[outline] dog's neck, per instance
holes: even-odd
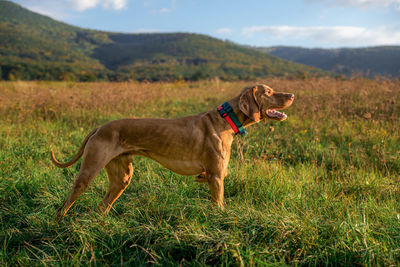
[[[244,127],[246,128],[251,125],[257,123],[243,113],[239,107],[239,97],[235,97],[237,98],[232,99],[227,103],[232,107],[233,111],[243,126]],[[222,130],[224,135],[228,134],[230,142],[230,144],[233,140],[234,135],[235,137],[235,132],[232,128],[231,125],[224,120],[224,123],[219,126],[223,128],[220,130]],[[211,111],[213,112],[220,113],[216,110]],[[217,117],[220,117],[219,113]]]
[[[253,124],[257,123],[243,113],[239,107],[239,98],[237,97],[227,102],[231,105],[231,106],[234,112],[244,127],[246,127],[250,126]]]

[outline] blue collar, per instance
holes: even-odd
[[[245,129],[240,121],[234,112],[232,108],[229,104],[230,103],[226,102],[217,108],[222,118],[224,118],[230,125],[236,134],[240,133],[242,135],[246,135],[247,133]]]

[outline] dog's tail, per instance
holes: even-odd
[[[72,165],[77,162],[82,155],[83,155],[84,149],[90,137],[94,134],[95,134],[98,129],[97,127],[96,129],[95,129],[87,135],[82,144],[77,154],[69,161],[65,163],[60,162],[56,159],[53,151],[51,151],[51,157],[52,161],[57,167],[62,168],[66,168]]]

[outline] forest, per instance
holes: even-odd
[[[198,80],[217,77],[223,80],[248,80],[278,76],[300,77],[306,75],[326,75],[324,71],[278,58],[253,49],[200,34],[180,33],[150,34],[129,34],[106,32],[84,29],[63,23],[30,11],[14,3],[6,1],[0,1],[0,77],[4,80],[52,80],[75,81],[117,81],[142,80],[153,81]]]

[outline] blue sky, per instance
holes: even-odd
[[[29,9],[75,26],[100,30],[130,33],[157,32],[181,32],[200,33],[246,45],[261,46],[289,45],[294,46],[331,48],[342,47],[360,47],[380,45],[400,45],[400,0],[280,0],[274,1],[260,0],[142,0],[15,0],[13,1]]]

